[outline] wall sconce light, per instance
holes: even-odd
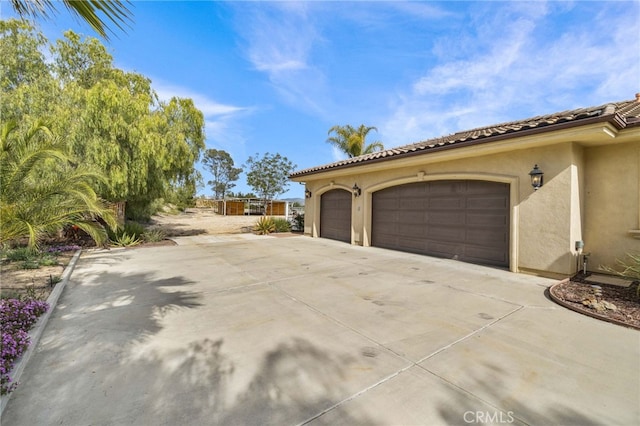
[[[357,183],[354,183],[354,185],[352,189],[353,190],[353,194],[356,198],[357,197],[361,195],[361,188],[358,187]]]
[[[543,186],[543,177],[544,173],[539,169],[537,164],[536,164],[533,169],[529,172],[529,174],[531,178],[531,184],[534,189],[534,191],[539,189],[539,188]]]
[[[306,189],[305,192],[305,198],[311,198],[312,194],[312,192],[308,189]]]

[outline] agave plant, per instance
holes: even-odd
[[[0,129],[0,198],[2,202],[0,209],[0,243],[24,237],[28,238],[29,247],[36,247],[40,239],[48,233],[57,231],[68,225],[74,225],[86,232],[96,243],[101,244],[108,238],[103,226],[95,220],[99,218],[110,227],[116,227],[116,222],[113,212],[104,205],[93,189],[94,183],[105,180],[102,175],[82,167],[74,167],[62,144],[41,121],[37,123],[21,135],[15,122],[7,122]]]
[[[256,223],[254,227],[254,232],[260,235],[266,235],[271,233],[276,230],[276,226],[274,222],[273,218],[264,216],[260,218]]]
[[[128,247],[135,246],[141,243],[141,240],[134,235],[126,232],[118,233],[115,238],[110,241],[114,246],[123,247]]]

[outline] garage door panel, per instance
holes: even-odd
[[[423,238],[427,236],[427,228],[423,226],[416,226],[415,224],[411,224],[399,223],[397,226],[397,233],[398,237],[402,238],[406,238],[419,237]]]
[[[424,199],[409,198],[407,199],[402,199],[398,200],[397,207],[400,209],[423,209],[427,207]]]
[[[450,253],[456,253],[462,251],[462,245],[460,244],[443,242],[435,241],[429,241],[427,245],[428,254],[434,256],[448,258],[454,258],[457,256]]]
[[[379,234],[377,238],[378,242],[376,246],[384,248],[391,248],[395,249],[396,247],[400,246],[400,240],[397,235],[393,234]]]
[[[402,185],[401,187],[398,187],[398,191],[395,192],[395,196],[402,199],[407,198],[414,197],[423,198],[427,191],[426,187],[406,185]]]
[[[458,197],[445,197],[440,196],[436,197],[431,197],[427,205],[430,210],[454,210],[461,209],[465,207],[465,200]]]
[[[505,244],[506,240],[506,236],[505,233],[499,230],[479,229],[471,229],[466,231],[466,235],[465,242],[471,244],[483,246],[488,248],[492,246]]]
[[[378,208],[382,210],[397,210],[399,206],[398,203],[398,199],[396,198],[382,198],[377,200]]]
[[[460,227],[444,226],[438,227],[428,227],[428,239],[443,242],[457,242],[464,241],[465,237],[465,229]]]
[[[321,202],[320,209],[321,213],[320,224],[320,237],[327,238],[347,242],[351,242],[351,204],[352,200],[350,192],[343,190],[331,190],[321,195]]]
[[[402,246],[404,247],[406,251],[415,252],[421,252],[425,250],[426,246],[424,239],[416,238],[404,238],[401,242]]]
[[[385,224],[385,226],[389,226],[391,223],[398,222],[399,220],[399,213],[396,211],[389,211],[383,210],[385,211],[378,211],[377,214],[377,218],[380,222]]]
[[[499,250],[492,250],[485,247],[468,247],[466,255],[464,260],[474,263],[478,263],[499,266],[503,266],[508,260],[507,256],[503,251]]]
[[[460,192],[460,183],[453,181],[436,181],[439,183],[435,185],[431,185],[432,182],[426,182],[425,184],[427,187],[427,191],[430,195],[447,194],[457,193]]]
[[[415,211],[399,211],[397,214],[397,218],[400,223],[415,224],[423,225],[425,218],[425,212],[421,210]]]
[[[469,262],[501,266],[509,266],[509,184],[481,181],[431,181],[403,185],[382,190],[374,193],[372,197],[372,245],[442,257],[454,258]]]
[[[459,211],[448,211],[444,212],[429,212],[428,217],[428,223],[431,225],[452,225],[459,226],[464,225],[465,221],[465,217],[463,213]]]
[[[504,197],[495,196],[491,196],[486,198],[468,197],[467,200],[467,208],[472,209],[503,209],[506,207],[505,202],[506,201]]]
[[[491,226],[503,228],[508,224],[508,219],[505,215],[495,214],[483,214],[469,213],[466,217],[466,224],[473,226]]]

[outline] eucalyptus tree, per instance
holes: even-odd
[[[367,144],[366,137],[371,130],[377,130],[377,128],[372,126],[366,126],[362,124],[357,129],[350,125],[341,126],[337,125],[328,130],[328,135],[335,134],[327,139],[327,142],[333,145],[341,151],[347,154],[349,158],[384,150],[383,142],[377,141]]]
[[[212,180],[207,183],[212,186],[215,199],[223,199],[230,189],[235,188],[235,183],[239,178],[240,173],[242,173],[242,168],[235,167],[234,161],[229,153],[223,150],[207,149],[204,154],[203,158],[203,162],[213,176]]]
[[[64,0],[60,1],[48,0],[9,0],[15,11],[23,18],[38,18],[51,19],[51,15],[58,14],[56,4],[61,3],[72,13],[86,22],[101,36],[108,40],[107,30],[109,29],[101,15],[121,30],[131,19],[132,14],[128,7],[129,1],[113,0]]]
[[[112,211],[104,205],[93,189],[96,181],[104,180],[103,176],[83,166],[74,166],[65,152],[65,144],[58,138],[43,124],[37,123],[24,133],[19,133],[15,122],[5,122],[0,130],[0,197],[2,201],[0,208],[0,243],[26,237],[30,247],[35,247],[40,239],[48,233],[57,231],[68,225],[74,225],[86,232],[100,245],[107,239],[106,229],[95,220],[100,219],[110,227],[115,228],[116,222]]]

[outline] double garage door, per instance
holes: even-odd
[[[441,257],[458,259],[465,262],[509,267],[509,184],[493,182],[465,180],[452,180],[414,183],[392,187],[373,193],[372,202],[372,245],[392,249]]]

